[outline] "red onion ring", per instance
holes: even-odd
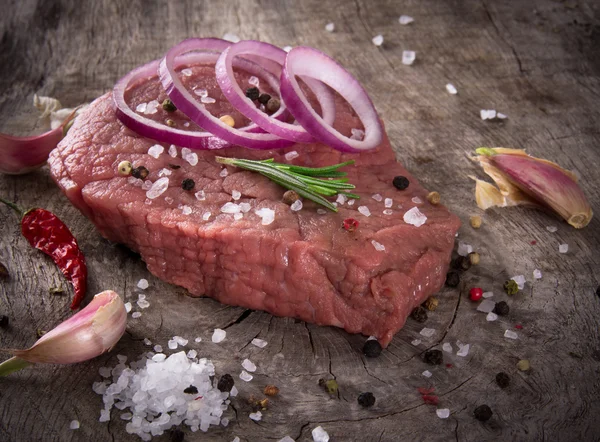
[[[287,107],[297,121],[312,135],[321,142],[341,151],[350,152],[360,152],[378,147],[383,138],[383,131],[380,120],[373,104],[365,90],[353,76],[333,59],[318,50],[307,47],[295,47],[287,55],[281,77],[281,96]],[[322,81],[340,94],[352,107],[362,122],[365,130],[365,136],[363,140],[355,140],[341,134],[316,113],[300,89],[296,76],[306,76]]]
[[[288,147],[294,143],[268,133],[251,133],[232,128],[208,112],[203,104],[197,102],[194,98],[183,86],[175,71],[174,65],[176,58],[190,51],[204,51],[213,49],[212,39],[192,39],[186,40],[170,49],[159,65],[159,77],[167,94],[175,105],[193,121],[214,135],[230,143],[254,149],[270,149]]]
[[[223,93],[233,106],[252,121],[268,132],[279,137],[296,142],[310,143],[315,141],[314,137],[301,126],[280,121],[257,109],[253,102],[247,99],[244,92],[235,80],[233,69],[233,60],[240,55],[258,56],[283,66],[287,53],[281,49],[268,43],[250,40],[246,40],[234,44],[223,51],[216,64],[217,81]],[[331,125],[335,119],[335,104],[333,94],[323,83],[307,77],[306,82],[316,95],[321,107],[324,121]],[[280,104],[285,107],[285,101]]]

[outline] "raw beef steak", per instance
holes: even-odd
[[[376,336],[385,347],[404,323],[411,310],[441,288],[444,282],[459,220],[444,207],[426,202],[427,191],[398,163],[387,139],[375,150],[359,154],[343,154],[321,144],[299,144],[279,151],[258,151],[236,147],[214,151],[195,151],[197,158],[178,147],[169,153],[169,145],[163,144],[164,150],[156,159],[147,152],[158,143],[130,131],[116,119],[110,93],[96,99],[76,121],[67,136],[51,154],[49,162],[54,179],[73,204],[93,221],[103,236],[138,251],[152,273],[163,280],[184,287],[194,296],[209,296],[223,303],[267,311],[278,316],[296,317],[312,323],[341,327],[350,332]],[[281,201],[284,189],[258,174],[230,167],[225,169],[214,161],[215,155],[254,159],[272,158],[276,161],[318,167],[354,159],[357,165],[344,168],[361,198],[352,204],[340,201],[338,214],[328,211],[309,201],[297,212]],[[151,100],[161,101],[166,97],[157,79],[151,79],[132,88],[127,97],[133,109],[146,110],[146,116],[161,121],[171,117],[179,127],[198,128],[178,111],[168,113]],[[240,126],[247,123],[223,98],[214,79],[214,71],[195,66],[193,76],[185,77],[188,89],[204,87],[217,103],[207,105],[214,115],[231,114]],[[337,105],[336,129],[350,136],[350,129],[362,127],[351,111],[341,100]],[[147,181],[120,175],[117,166],[125,160],[149,170]],[[405,223],[404,213],[416,206],[428,219],[419,227]],[[168,180],[168,188],[154,199],[147,188],[161,178]],[[397,190],[391,183],[396,175],[407,176],[411,183],[406,190]],[[256,211],[262,208],[274,209],[274,220],[265,226]],[[355,218],[360,224],[352,233],[341,226],[346,218]],[[189,178],[196,184],[192,190],[182,189],[182,181]],[[295,151],[300,155],[290,161],[283,155]],[[229,209],[240,213],[222,213],[226,202]],[[242,86],[248,79],[241,74],[238,80]]]

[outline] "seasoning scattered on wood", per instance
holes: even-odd
[[[279,393],[279,389],[277,386],[273,385],[266,385],[264,389],[264,394],[268,396],[274,396],[278,394]]]
[[[131,162],[127,161],[121,161],[118,166],[118,171],[121,176],[128,176],[132,174],[132,166]]]
[[[79,247],[75,238],[65,224],[54,214],[44,209],[36,208],[24,211],[13,203],[0,198],[0,201],[10,207],[21,216],[21,233],[27,239],[31,246],[50,256],[67,280],[73,284],[75,294],[70,307],[72,309],[78,309],[85,295],[87,283],[87,270],[85,258]]]
[[[432,296],[431,296],[422,304],[427,310],[431,311],[435,311],[438,307],[439,303],[438,299]]]
[[[476,252],[471,252],[470,254],[469,252],[468,258],[471,264],[474,265],[478,265],[480,261],[480,255]]]
[[[478,287],[473,287],[475,288],[471,288],[469,294],[470,300],[475,302],[481,300],[481,299],[483,295],[483,291],[482,289]]]
[[[424,353],[424,361],[427,363],[431,365],[441,365],[443,362],[443,355],[442,351],[438,350],[429,350]]]
[[[363,392],[365,393],[360,393],[357,400],[359,404],[363,407],[367,408],[372,406],[374,405],[376,400],[374,396],[371,392]]]
[[[264,93],[262,95],[261,93],[259,97],[258,98],[259,103],[260,103],[266,106],[270,99],[272,98],[271,95]]]
[[[184,393],[189,394],[196,394],[198,393],[198,389],[194,385],[190,385],[190,386],[184,389]]]
[[[131,173],[132,176],[136,178],[144,180],[148,177],[149,173],[148,169],[143,166],[139,166],[139,167],[134,168]]]
[[[530,368],[530,364],[529,360],[523,359],[518,362],[517,365],[518,370],[523,371],[529,371],[531,367]]]
[[[507,294],[509,295],[513,295],[517,294],[519,290],[518,283],[515,281],[511,279],[512,280],[507,280],[504,284],[504,288]]]
[[[49,292],[49,294],[55,296],[60,295],[64,295],[65,293],[65,292],[62,287],[52,287],[48,290]]]
[[[319,379],[318,384],[323,388],[330,394],[333,395],[337,395],[338,391],[338,384],[336,380],[334,379],[325,381],[324,379]]]
[[[229,374],[224,374],[219,380],[217,385],[217,389],[222,392],[230,392],[234,385],[234,381],[233,377]]]
[[[483,422],[487,421],[492,417],[493,413],[490,407],[489,406],[484,404],[477,407],[474,411],[474,415],[476,419]]]
[[[5,328],[7,327],[9,323],[9,319],[8,316],[4,315],[0,315],[0,328]]]
[[[375,339],[371,339],[366,341],[363,347],[363,354],[368,357],[371,358],[379,357],[382,352],[382,347],[380,343]]]
[[[460,282],[460,276],[458,272],[456,271],[451,271],[447,273],[445,284],[449,287],[454,288],[458,286]]]
[[[439,400],[438,396],[434,395],[433,396],[434,391],[434,387],[428,388],[422,388],[422,387],[417,389],[422,398],[425,404],[434,405],[438,405],[439,401]]]
[[[195,183],[193,179],[187,178],[182,181],[182,185],[181,186],[183,190],[189,191],[194,189],[195,185]]]
[[[7,279],[9,278],[9,274],[8,270],[4,264],[0,263],[0,279]]]
[[[400,190],[404,190],[409,187],[409,179],[403,176],[395,176],[393,180],[393,184],[396,189]]]
[[[162,103],[162,108],[167,112],[173,112],[177,110],[177,108],[171,100],[167,98]]]
[[[493,312],[499,316],[505,316],[509,314],[510,309],[508,305],[505,301],[501,301],[497,303],[496,302],[495,308],[494,306]]]
[[[480,228],[482,224],[482,218],[478,215],[472,215],[470,218],[470,223],[473,228],[476,229]]]
[[[285,204],[290,205],[291,205],[295,202],[300,199],[300,197],[297,192],[296,192],[292,190],[287,190],[283,195],[282,200]]]
[[[411,311],[410,317],[416,321],[420,323],[424,323],[428,318],[427,311],[423,306],[418,306]]]
[[[431,204],[436,205],[440,203],[441,199],[440,195],[438,192],[434,191],[432,192],[431,192],[427,195],[427,199]]]
[[[499,387],[503,389],[508,387],[510,384],[510,379],[509,375],[504,372],[499,372],[496,376],[496,383],[497,383]]]
[[[246,90],[245,95],[253,101],[257,100],[259,98],[260,94],[260,92],[258,88],[256,87],[251,87]]]
[[[356,219],[352,218],[346,218],[342,223],[342,225],[343,229],[349,232],[353,232],[358,228],[359,224],[359,223]]]

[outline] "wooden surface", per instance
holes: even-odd
[[[37,366],[0,380],[0,439],[13,441],[75,441],[138,440],[125,432],[125,423],[114,409],[110,424],[97,422],[103,400],[90,389],[102,365],[115,366],[117,353],[136,360],[145,350],[144,337],[164,346],[173,335],[204,338],[202,343],[188,345],[214,361],[218,373],[233,373],[241,394],[227,413],[232,423],[204,434],[186,432],[186,440],[243,441],[278,440],[286,435],[301,441],[311,440],[310,430],[321,424],[335,441],[482,440],[597,440],[600,436],[600,331],[600,299],[594,294],[600,282],[600,5],[592,0],[480,1],[407,0],[393,1],[183,1],[29,1],[4,3],[0,23],[0,131],[25,134],[35,129],[37,115],[31,105],[33,93],[54,96],[70,107],[86,102],[111,89],[115,81],[132,68],[164,54],[168,47],[189,36],[220,36],[230,31],[244,38],[258,38],[281,46],[304,44],[316,47],[335,57],[361,80],[377,105],[399,158],[431,190],[439,190],[445,203],[464,221],[459,237],[481,253],[481,264],[466,274],[459,289],[444,289],[439,295],[440,305],[424,326],[437,329],[435,335],[418,346],[410,345],[424,325],[410,320],[379,359],[364,359],[360,351],[365,338],[327,327],[320,327],[185,296],[182,290],[151,277],[137,256],[101,238],[92,226],[57,189],[45,168],[25,176],[0,176],[0,195],[26,206],[40,206],[54,211],[70,226],[87,256],[90,275],[88,297],[104,289],[113,289],[129,300],[137,299],[136,281],[148,277],[150,306],[139,319],[129,321],[126,334],[111,354],[73,366]],[[481,174],[464,156],[478,146],[520,147],[576,171],[597,215],[586,229],[576,231],[552,215],[520,208],[491,210],[483,215],[483,228],[474,231],[468,224],[469,215],[477,213],[470,174]],[[10,280],[0,283],[0,312],[10,316],[10,328],[0,330],[0,347],[25,348],[35,342],[37,329],[48,330],[69,316],[70,289],[51,261],[30,248],[19,232],[15,215],[0,209],[0,260],[9,268]],[[489,324],[465,295],[473,285],[495,292],[494,300],[509,300],[511,314]],[[423,351],[450,341],[456,353],[456,340],[472,344],[468,357],[444,354],[452,368],[427,366],[421,359]],[[246,397],[259,394],[266,383],[278,385],[282,391],[259,423],[251,422]],[[416,388],[434,386],[442,407],[452,410],[448,420],[437,419],[434,406],[423,404]],[[529,280],[524,291],[509,299],[501,292],[504,279],[523,273]],[[259,366],[252,383],[239,381],[240,363],[247,356]],[[318,378],[336,378],[340,386],[339,397],[331,398],[317,386]],[[473,418],[473,409],[484,402],[492,408],[495,416],[484,425]],[[378,400],[372,409],[361,409],[355,400],[361,391],[372,391]],[[504,122],[481,121],[479,109],[495,109],[509,116]],[[500,391],[493,378],[501,370],[513,378],[510,388]],[[209,341],[215,327],[227,329],[227,340],[218,345]],[[414,66],[401,65],[402,50],[417,51]],[[523,358],[531,360],[531,372],[517,372],[516,363]],[[51,296],[47,289],[59,286],[68,290],[69,296]],[[264,350],[248,344],[257,336],[270,342]],[[398,24],[400,14],[413,15],[415,22],[405,27]],[[375,47],[370,39],[380,33],[386,38],[382,47]],[[518,341],[502,337],[506,328],[519,332]],[[531,284],[534,268],[541,269],[544,278]],[[444,88],[449,81],[460,91],[453,97]],[[72,419],[82,422],[79,431],[68,430]],[[569,243],[567,255],[558,254],[559,243]],[[335,22],[335,33],[324,31],[327,22]],[[429,380],[420,375],[427,368],[434,374]],[[545,230],[550,224],[559,227],[555,234]]]

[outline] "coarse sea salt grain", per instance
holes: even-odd
[[[480,110],[480,116],[482,120],[490,120],[496,118],[496,111],[494,110]]]
[[[385,246],[375,240],[371,240],[371,242],[376,251],[385,251]]]
[[[415,340],[411,341],[411,345],[416,346],[420,345],[422,341],[419,339],[413,339]]]
[[[372,43],[376,46],[380,46],[382,45],[384,41],[384,37],[382,35],[378,35],[372,38]]]
[[[165,360],[166,359],[166,355],[162,353],[158,353],[151,357],[152,361],[157,362],[161,362]]]
[[[228,175],[228,169],[226,168],[224,168],[220,171],[219,176],[222,177],[227,177]]]
[[[253,372],[256,371],[256,366],[253,362],[248,359],[244,359],[244,360],[241,365],[242,365],[243,368],[249,372]]]
[[[425,337],[432,337],[435,333],[436,330],[431,328],[426,328],[425,326],[420,332],[421,335]]]
[[[284,156],[287,161],[290,161],[298,157],[299,157],[299,155],[297,151],[289,151],[291,152],[287,152]]]
[[[239,206],[242,213],[246,213],[250,211],[251,207],[250,203],[244,202],[240,203],[239,202]]]
[[[408,50],[404,50],[402,56],[402,64],[407,65],[412,65],[414,62],[416,58],[416,52],[414,51]]]
[[[555,226],[548,226],[547,225],[546,230],[552,233],[556,232],[559,229]]]
[[[511,339],[518,339],[518,335],[516,332],[507,329],[504,334],[504,337]]]
[[[169,185],[169,177],[163,177],[158,179],[155,183],[153,183],[150,189],[146,193],[146,197],[150,199],[154,199],[161,195],[168,189]]]
[[[187,215],[191,214],[192,212],[192,211],[191,207],[185,205],[181,207],[182,213],[182,214]]]
[[[187,355],[188,359],[195,359],[197,356],[198,352],[196,350],[192,349],[188,351]]]
[[[143,113],[145,113],[147,105],[147,103],[141,103],[136,106],[136,112]]]
[[[393,214],[393,210],[389,209],[385,209],[384,211],[383,209],[383,214],[386,215],[391,215]]]
[[[69,427],[71,430],[75,430],[80,428],[80,422],[77,420],[72,420],[70,423]]]
[[[454,352],[453,351],[453,348],[451,344],[449,343],[444,343],[442,347],[443,351],[450,353]]]
[[[246,371],[244,370],[243,369],[239,376],[243,381],[248,382],[252,380],[253,378],[253,376]]]
[[[382,195],[378,194],[374,194],[370,197],[373,199],[379,202],[381,202],[383,199]]]
[[[153,157],[157,159],[164,151],[164,147],[162,145],[156,144],[155,144],[148,149],[148,154]]]
[[[194,340],[194,342],[198,343],[201,342],[202,342],[202,338],[200,337],[196,337]]]
[[[142,278],[138,281],[137,286],[140,289],[144,290],[148,288],[149,286],[149,284],[147,280]]]
[[[240,199],[241,197],[241,192],[237,190],[232,190],[231,196],[232,194],[232,199],[236,201]]]
[[[212,214],[210,213],[212,212],[205,212],[202,217],[202,218],[204,221],[208,221]]]
[[[144,114],[153,114],[157,113],[159,104],[158,101],[154,100],[153,100],[148,103],[147,104]]]
[[[195,89],[194,92],[196,95],[202,98],[208,97],[208,92],[206,89],[200,88],[202,89]]]
[[[371,213],[368,207],[366,206],[359,206],[358,208],[358,212],[367,217],[371,215]]]
[[[351,130],[351,134],[350,139],[355,140],[361,141],[363,140],[365,136],[365,132],[364,131],[360,129],[352,128]]]
[[[465,357],[468,355],[470,348],[470,344],[466,344],[462,346],[461,346],[459,350],[457,351],[456,355],[461,357]]]
[[[327,25],[326,23],[325,30],[328,32],[333,32],[335,29],[335,24],[333,23],[328,23]]]
[[[295,440],[288,435],[285,436],[277,442],[295,442]]]
[[[347,203],[349,207],[350,206],[353,206],[355,204],[356,200],[354,199],[349,199]]]
[[[206,195],[204,190],[201,190],[195,193],[195,195],[196,199],[200,201],[204,201],[206,199]]]
[[[234,220],[238,221],[242,219],[244,217],[243,213],[235,213],[233,216]]]
[[[493,300],[485,299],[478,305],[477,310],[478,311],[486,313],[492,312],[496,304]]]
[[[132,314],[132,318],[135,319],[140,318],[142,316],[141,312],[133,312]]]
[[[303,205],[302,201],[299,199],[293,203],[291,204],[290,209],[293,211],[299,211],[302,209]]]
[[[271,209],[267,208],[262,208],[260,209],[255,211],[255,214],[261,217],[261,224],[264,225],[268,225],[270,224],[274,221],[275,217],[275,211]]]
[[[205,104],[211,104],[216,102],[216,99],[215,99],[211,97],[201,97],[201,102]]]
[[[393,199],[389,198],[385,198],[384,205],[387,208],[391,208],[393,205]]]
[[[420,198],[415,196],[415,197],[412,198],[411,201],[416,204],[421,204],[423,202]]]
[[[321,426],[317,426],[319,427],[314,428],[311,432],[313,439],[314,442],[328,442],[329,440],[329,435]]]
[[[221,329],[218,329],[218,328],[214,330],[212,337],[212,342],[215,343],[219,343],[223,341],[225,339],[226,335],[226,331]]]
[[[348,199],[344,194],[338,194],[337,198],[336,199],[336,203],[342,205],[346,203]]]
[[[405,223],[413,225],[417,227],[421,226],[426,223],[427,218],[417,207],[413,207],[404,214],[403,218]]]
[[[517,283],[519,290],[522,290],[524,287],[526,281],[524,275],[517,275],[513,277],[510,279],[514,281]]]
[[[496,115],[497,118],[500,119],[506,119],[507,117],[508,116],[502,113],[498,112]]]
[[[401,15],[399,18],[399,23],[402,25],[407,25],[413,22],[415,22],[414,21],[413,17],[405,15]]]
[[[327,213],[328,212],[324,209],[319,209],[321,208],[317,209],[317,214],[323,215]]]
[[[131,312],[132,306],[131,302],[128,302],[124,304],[125,308],[127,313]]]
[[[255,421],[260,421],[262,418],[262,413],[259,411],[252,413],[249,414],[249,418]]]
[[[238,204],[230,202],[227,202],[222,206],[220,210],[222,213],[231,214],[239,213],[241,210]]]
[[[147,338],[144,338],[144,341],[143,341],[145,345],[149,346],[152,345],[152,341]]]
[[[178,345],[178,343],[176,339],[170,339],[167,344],[168,348],[172,350],[177,349]]]
[[[533,272],[533,278],[536,279],[541,279],[542,277],[542,272],[538,269],[534,269]]]
[[[484,297],[482,298],[488,298],[493,297],[493,292],[489,291],[488,292],[484,292],[482,296]]]
[[[447,84],[446,85],[446,89],[450,94],[455,95],[457,94],[457,90],[455,86],[453,84],[449,83]]]
[[[292,46],[291,46],[287,45],[289,46],[284,46],[282,49],[286,52],[290,52],[292,48]]]
[[[235,34],[231,33],[228,32],[223,35],[223,39],[229,41],[233,43],[236,43],[240,41],[240,37]]]
[[[154,183],[150,180],[144,180],[141,186],[142,190],[146,190],[147,191],[151,189],[153,184]]]
[[[157,344],[157,345],[154,346],[153,349],[155,352],[159,353],[163,351],[163,347],[162,346]]]
[[[427,377],[425,378],[430,378],[432,375],[432,373],[428,370],[426,370],[422,372],[422,376]]]
[[[137,301],[137,305],[141,308],[144,309],[149,307],[150,305],[150,303],[144,299],[141,299]]]
[[[174,158],[177,157],[177,149],[175,145],[170,145],[169,149],[168,150],[168,154],[172,157]]]
[[[159,177],[166,176],[170,176],[172,173],[172,171],[168,169],[164,168],[159,171]]]
[[[187,68],[186,68],[181,71],[181,73],[185,76],[191,76],[193,72],[192,71],[191,69]]]
[[[559,253],[564,254],[568,253],[569,245],[565,243],[566,244],[560,244],[559,247]]]
[[[250,85],[258,87],[260,83],[260,82],[259,78],[255,76],[251,76],[248,80],[248,82]]]
[[[267,341],[257,338],[255,338],[250,342],[254,345],[260,348],[263,348],[267,345]]]
[[[450,410],[446,408],[442,409],[438,409],[436,410],[436,414],[440,419],[444,419],[448,418],[450,414]]]
[[[496,321],[498,319],[498,315],[495,313],[491,312],[489,313],[488,313],[486,317],[486,321],[491,322]]]
[[[457,252],[459,256],[463,256],[463,257],[467,256],[474,251],[472,246],[461,241],[459,241]]]

